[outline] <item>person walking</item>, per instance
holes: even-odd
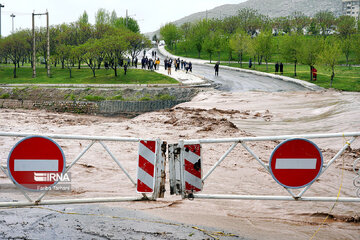
[[[171,75],[171,73],[172,61],[173,60],[169,59],[167,65],[168,75]]]
[[[282,76],[283,74],[283,63],[281,61],[280,65],[279,69],[280,67],[280,72]]]
[[[135,68],[137,68],[138,60],[137,56],[134,61],[135,65]]]
[[[128,67],[126,63],[125,62],[124,69],[124,75],[128,74],[127,73],[127,69]]]
[[[313,81],[316,81],[317,79],[317,69],[314,67],[312,67],[312,69]]]
[[[249,68],[253,67],[252,66],[252,59],[250,57],[249,62]]]
[[[276,62],[275,67],[275,74],[278,74],[279,70],[279,64],[280,63]]]
[[[160,63],[160,59],[158,58],[155,62],[155,70],[159,69]]]
[[[215,76],[218,76],[219,74],[219,67],[220,63],[218,62],[217,61],[214,67],[215,71]]]
[[[189,69],[191,73],[192,71],[192,64],[190,60],[189,65]]]
[[[164,65],[166,71],[167,70],[168,64],[168,60],[167,57],[164,61]]]

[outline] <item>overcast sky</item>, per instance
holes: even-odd
[[[118,16],[125,16],[128,8],[129,15],[138,21],[142,33],[151,32],[156,30],[166,23],[177,20],[183,17],[200,11],[204,11],[225,4],[234,4],[243,2],[247,0],[124,0],[34,0],[0,0],[0,3],[6,6],[1,9],[1,32],[4,37],[11,33],[12,25],[12,19],[10,16],[13,12],[16,16],[14,19],[14,25],[15,29],[31,28],[31,15],[34,10],[37,13],[43,13],[49,10],[50,20],[50,25],[55,25],[63,23],[68,23],[76,21],[85,10],[88,14],[90,23],[94,23],[95,13],[100,8],[104,8],[110,12],[115,10]],[[36,17],[35,21],[37,27],[42,26],[46,26],[46,16],[41,17]]]

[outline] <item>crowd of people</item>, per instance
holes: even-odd
[[[192,65],[191,61],[188,62],[179,58],[172,59],[172,58],[167,57],[164,61],[164,66],[165,70],[167,70],[168,75],[171,75],[171,71],[173,67],[175,71],[182,70],[186,71],[186,73],[191,72],[192,72]],[[144,54],[141,60],[141,68],[146,70],[146,69],[151,71],[158,70],[159,70],[161,61],[159,57],[157,57],[157,52],[152,50],[151,55],[153,57],[150,57],[146,56],[146,50],[143,51]],[[119,64],[122,67],[124,67],[125,74],[130,65],[130,58]],[[137,69],[138,60],[139,59],[135,58],[133,64]]]

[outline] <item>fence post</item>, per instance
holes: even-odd
[[[166,164],[166,160],[167,142],[158,139],[156,140],[157,148],[156,146],[157,151],[156,156],[157,157],[155,165],[155,184],[152,199],[156,200],[158,198],[164,198],[165,192],[165,188],[166,174],[165,170]]]

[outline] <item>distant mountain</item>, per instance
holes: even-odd
[[[220,6],[210,10],[196,13],[190,15],[173,22],[174,23],[179,26],[187,22],[193,22],[201,19],[205,19],[207,15],[208,19],[216,18],[221,19],[226,17],[236,15],[239,10],[243,8],[251,8],[256,10],[260,13],[268,16],[272,18],[275,17],[286,16],[290,15],[296,11],[301,12],[308,16],[314,16],[317,12],[326,10],[332,12],[336,15],[340,15],[342,8],[342,0],[249,0],[243,3],[235,4],[228,4]],[[145,34],[148,36],[152,36],[155,34],[159,35],[159,30],[152,33]]]
[[[180,25],[186,22],[192,22],[197,20],[206,18],[206,14],[209,19],[213,18],[217,18],[222,19],[226,17],[236,15],[239,10],[243,8],[251,8],[256,10],[263,15],[267,15],[272,18],[275,17],[286,16],[290,15],[296,11],[301,12],[308,16],[314,16],[317,12],[326,10],[333,12],[337,15],[340,15],[342,7],[342,0],[249,0],[239,4],[228,4],[217,7],[211,10],[195,13],[174,22],[176,25]]]

